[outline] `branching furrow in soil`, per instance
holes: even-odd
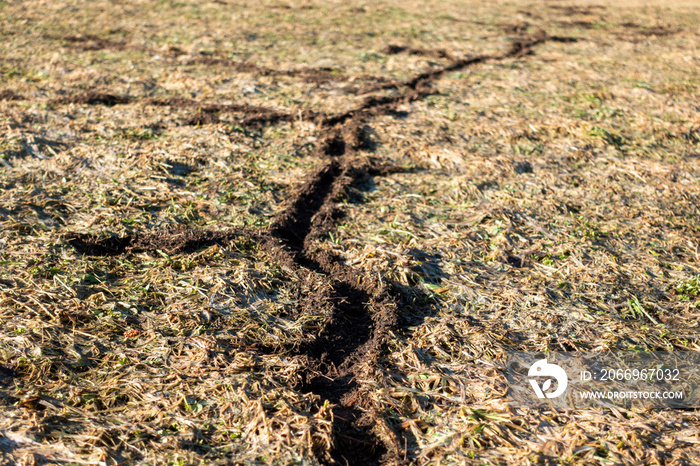
[[[570,42],[576,39],[549,36],[541,30],[533,35],[516,39],[507,53],[499,56],[478,56],[455,60],[450,53],[439,53],[440,57],[450,59],[449,65],[420,74],[410,80],[390,85],[403,91],[395,95],[367,97],[356,109],[335,115],[308,112],[304,117],[316,120],[319,133],[318,153],[327,161],[306,177],[268,231],[257,232],[243,230],[162,232],[103,239],[88,235],[76,235],[66,238],[79,252],[95,255],[109,255],[142,252],[186,253],[211,244],[222,244],[236,237],[244,236],[254,240],[270,251],[279,262],[287,267],[316,274],[329,284],[333,310],[320,335],[306,343],[288,350],[307,359],[310,365],[301,390],[314,393],[334,403],[333,446],[331,457],[340,464],[376,464],[382,461],[401,462],[399,447],[393,442],[378,434],[369,399],[358,382],[381,359],[386,338],[399,324],[399,292],[376,277],[362,273],[346,264],[343,258],[325,246],[322,240],[335,226],[342,213],[338,206],[347,198],[351,187],[369,177],[386,175],[398,170],[359,153],[361,149],[368,149],[363,130],[373,117],[390,114],[397,111],[399,105],[419,100],[435,92],[434,82],[445,74],[487,61],[529,55],[533,47],[547,41]],[[292,115],[258,107],[233,105],[200,107],[198,114],[214,116],[222,112],[244,113],[251,122],[290,121]],[[193,107],[199,104],[187,99],[172,99],[160,101],[150,100],[148,104]],[[393,54],[406,51],[392,48]]]

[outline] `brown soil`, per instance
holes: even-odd
[[[99,105],[112,106],[130,103],[133,99],[127,96],[96,92],[97,91],[90,91],[82,93],[66,96],[53,99],[49,101],[49,105],[79,104],[88,105]]]
[[[667,37],[680,33],[681,29],[676,29],[660,26],[646,27],[633,22],[625,22],[620,24],[621,28],[615,32],[615,35],[618,39],[633,43],[638,43],[645,40],[654,38]]]
[[[237,229],[231,229],[223,231],[199,230],[161,231],[147,234],[136,234],[120,237],[99,237],[88,234],[73,234],[67,235],[63,238],[80,253],[93,256],[110,256],[145,252],[154,255],[158,255],[160,251],[169,255],[191,253],[203,248],[217,244],[224,244],[236,238],[243,236],[254,236],[256,234]]]
[[[336,462],[352,464],[375,464],[386,451],[385,447],[367,432],[358,428],[364,419],[373,425],[359,410],[347,405],[344,400],[356,397],[353,378],[361,375],[360,370],[365,363],[381,357],[381,348],[388,331],[397,326],[399,313],[395,297],[378,279],[369,276],[359,277],[356,270],[343,264],[341,258],[322,248],[312,241],[326,235],[334,225],[340,213],[335,206],[351,185],[370,175],[382,175],[391,172],[391,168],[377,166],[369,161],[359,167],[355,160],[350,159],[343,163],[338,160],[332,160],[308,177],[270,230],[290,251],[297,251],[295,261],[301,266],[329,277],[332,281],[332,302],[336,303],[333,316],[322,334],[300,350],[308,357],[312,371],[326,375],[308,378],[304,388],[339,405],[334,409],[335,421],[333,428],[336,441],[332,455]]]

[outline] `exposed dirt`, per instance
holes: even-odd
[[[87,92],[56,98],[49,101],[49,105],[81,104],[84,105],[99,105],[112,106],[130,103],[133,99],[128,96],[97,92],[98,91],[87,91]]]
[[[379,356],[380,348],[387,331],[395,327],[398,322],[397,297],[376,278],[367,276],[358,277],[357,271],[343,264],[341,259],[328,251],[308,246],[304,252],[302,261],[306,262],[313,267],[317,267],[334,279],[338,298],[344,298],[339,307],[339,316],[326,329],[323,336],[307,348],[307,354],[320,365],[322,369],[335,371],[339,377],[360,369],[356,366]]]
[[[350,118],[349,114],[344,114],[333,117],[326,117],[320,120],[321,132],[316,150],[316,155],[320,157],[339,157],[352,150],[365,149],[371,148],[363,118]],[[391,109],[387,109],[387,113],[391,113]],[[361,116],[361,111],[356,115]]]
[[[281,239],[293,250],[302,251],[307,247],[309,240],[318,238],[328,233],[340,215],[335,207],[335,203],[339,202],[341,196],[345,196],[349,187],[371,176],[382,176],[399,171],[398,167],[385,166],[368,159],[363,161],[353,160],[342,162],[338,160],[333,160],[324,165],[313,173],[301,184],[296,193],[289,202],[287,207],[279,216],[271,228],[272,235]]]
[[[239,118],[234,121],[239,125],[245,127],[258,127],[266,124],[270,124],[283,121],[292,121],[295,117],[288,113],[276,111],[259,107],[252,107],[233,105],[231,106],[209,106],[199,108],[195,114],[190,118],[186,120],[186,124],[191,125],[214,124],[220,122],[218,115],[231,113],[239,115]],[[298,118],[309,118],[315,116],[307,112],[301,112]]]
[[[290,203],[271,228],[271,233],[293,251],[298,251],[295,260],[299,265],[323,274],[332,280],[332,300],[336,303],[333,317],[320,337],[300,350],[308,356],[313,372],[327,375],[308,378],[304,388],[339,405],[334,409],[335,422],[333,428],[335,443],[332,455],[336,462],[352,464],[375,464],[388,451],[380,441],[358,427],[364,421],[371,427],[373,421],[342,401],[353,396],[354,384],[351,379],[360,375],[361,366],[380,357],[382,344],[389,330],[396,327],[399,315],[397,301],[388,289],[374,277],[358,276],[357,271],[343,264],[341,258],[319,247],[313,240],[326,235],[341,215],[335,205],[353,184],[371,175],[385,175],[393,170],[388,167],[379,167],[369,161],[361,165],[348,157],[344,163],[334,159],[316,171],[303,183]]]
[[[251,237],[256,237],[255,233],[237,229],[229,229],[224,231],[196,230],[185,229],[178,231],[161,231],[145,234],[137,234],[120,237],[99,237],[87,234],[68,234],[63,238],[80,253],[95,256],[110,256],[145,252],[157,256],[159,251],[170,255],[191,253],[203,248],[216,244],[224,244],[234,239],[242,236]]]
[[[644,26],[634,22],[624,22],[619,24],[620,27],[614,33],[615,37],[620,40],[632,43],[639,43],[650,39],[670,37],[679,33],[682,32],[681,29],[675,28],[670,28],[662,25],[650,26]]]
[[[200,102],[195,100],[182,97],[170,97],[172,98],[158,99],[149,99],[144,101],[144,105],[163,106],[167,106],[177,108],[184,108],[201,107],[205,105]]]
[[[321,167],[309,176],[298,189],[294,197],[279,217],[271,229],[273,235],[280,238],[290,247],[299,251],[303,249],[304,243],[311,229],[312,219],[325,203],[330,193],[334,181],[338,176],[341,170],[339,161],[333,161]]]

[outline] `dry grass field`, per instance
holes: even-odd
[[[700,351],[700,4],[693,2],[438,1],[238,0],[83,1],[0,0],[0,463],[25,465],[370,464],[700,464],[700,416],[693,410],[596,409],[561,412],[514,407],[506,396],[505,364],[507,351]]]

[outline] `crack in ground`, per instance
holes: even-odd
[[[400,449],[395,442],[377,433],[377,422],[373,415],[359,408],[366,400],[355,380],[367,370],[367,361],[379,361],[388,334],[399,325],[399,292],[376,277],[361,273],[345,264],[342,257],[322,247],[318,241],[332,229],[343,212],[337,206],[350,187],[367,177],[392,173],[399,169],[356,154],[365,143],[362,128],[370,118],[396,111],[398,105],[421,99],[435,92],[432,83],[446,73],[489,60],[497,60],[528,55],[534,46],[549,41],[570,42],[576,39],[546,35],[542,30],[532,35],[516,39],[508,52],[500,56],[478,56],[457,60],[439,69],[423,73],[399,85],[406,91],[398,95],[368,97],[358,108],[336,115],[315,114],[321,135],[317,151],[329,160],[309,175],[296,190],[295,194],[267,231],[259,232],[234,228],[220,232],[184,230],[175,233],[159,232],[148,234],[135,234],[121,238],[97,238],[92,235],[69,235],[65,238],[77,251],[92,255],[119,254],[137,252],[187,253],[208,245],[223,243],[235,238],[245,236],[258,242],[281,263],[291,268],[313,272],[329,282],[333,314],[318,337],[292,350],[294,354],[307,356],[309,363],[306,380],[299,389],[313,393],[333,403],[333,447],[330,453],[334,462],[350,464],[378,464],[384,461],[401,462]],[[239,111],[248,106],[233,106]],[[279,348],[260,350],[276,352]],[[273,114],[267,109],[260,114]],[[191,104],[180,99],[179,104]]]

